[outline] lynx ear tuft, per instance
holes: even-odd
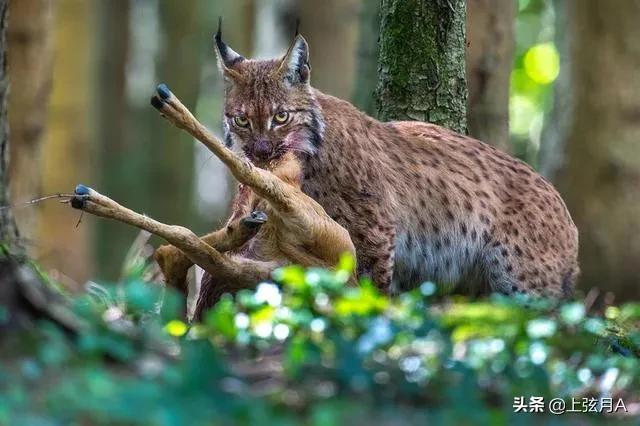
[[[245,58],[230,48],[227,44],[222,41],[222,34],[221,29],[222,21],[222,17],[219,17],[219,24],[218,29],[214,37],[216,55],[218,59],[218,63],[223,75],[236,79],[240,78],[240,74],[232,69],[234,65],[245,60]]]
[[[311,68],[309,62],[309,51],[307,42],[302,35],[298,34],[297,33],[292,44],[283,58],[277,70],[278,73],[292,84],[307,84],[309,81]]]

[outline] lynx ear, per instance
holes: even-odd
[[[234,65],[245,60],[245,58],[226,45],[222,40],[221,26],[222,22],[222,18],[220,16],[218,29],[214,37],[215,43],[215,49],[219,67],[224,76],[233,78],[235,80],[241,80],[242,76],[236,71],[232,69]]]
[[[302,35],[296,33],[296,35],[292,43],[284,57],[282,59],[276,71],[277,74],[286,79],[292,84],[307,84],[309,81],[311,68],[309,62],[309,51],[307,42]]]

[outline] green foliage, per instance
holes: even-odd
[[[260,283],[255,290],[242,291],[234,298],[226,297],[206,314],[204,322],[190,326],[177,318],[181,302],[173,292],[141,280],[141,270],[114,286],[93,286],[89,293],[74,300],[73,308],[88,324],[77,338],[71,338],[50,323],[43,323],[29,336],[22,334],[3,341],[0,374],[0,424],[211,424],[285,424],[304,423],[322,425],[373,422],[413,423],[438,422],[525,424],[540,420],[540,416],[512,412],[513,396],[573,397],[578,396],[623,395],[627,401],[637,400],[640,387],[640,303],[608,308],[605,317],[588,316],[579,301],[558,306],[546,301],[497,297],[477,301],[436,299],[436,286],[429,282],[412,292],[388,299],[365,279],[358,288],[346,286],[354,261],[345,257],[334,271],[292,266],[275,271],[273,283]],[[601,420],[603,415],[583,416],[582,422]]]
[[[555,11],[551,2],[543,0],[519,0],[515,29],[515,51],[513,68],[511,76],[511,86],[509,104],[510,119],[509,124],[512,144],[516,155],[535,166],[545,117],[551,109],[553,86],[560,72],[560,58],[555,43]]]

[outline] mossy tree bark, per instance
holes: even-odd
[[[516,4],[515,0],[467,0],[467,39],[468,43],[466,60],[469,95],[467,113],[469,134],[504,151],[509,151],[508,103],[514,47],[514,27]]]
[[[640,274],[640,172],[640,128],[638,124],[640,108],[640,46],[637,41],[640,36],[640,0],[630,0],[623,2],[603,2],[596,0],[568,0],[555,4],[566,8],[563,15],[570,17],[563,28],[566,38],[566,61],[562,63],[566,76],[565,83],[556,88],[556,97],[563,99],[561,110],[556,110],[554,120],[561,116],[565,124],[556,127],[552,138],[556,139],[554,155],[564,157],[564,162],[558,164],[554,178],[580,231],[580,260],[582,272],[581,285],[586,289],[595,286],[614,292],[620,301],[640,297],[638,278]]]
[[[377,91],[378,113],[381,120],[412,120],[427,121],[447,127],[461,133],[467,133],[466,112],[467,92],[465,70],[465,34],[466,0],[381,0],[381,15],[379,82]]]
[[[8,207],[10,203],[9,192],[9,175],[8,171],[9,161],[9,134],[7,108],[9,83],[7,72],[7,55],[6,32],[8,17],[7,11],[8,7],[7,0],[0,0],[0,207],[0,243],[12,250],[20,249],[17,229],[11,208]]]

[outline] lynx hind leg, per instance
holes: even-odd
[[[483,257],[483,270],[489,286],[492,291],[508,295],[518,294],[557,299],[563,299],[571,296],[577,270],[574,266],[566,266],[563,258],[536,250],[536,248],[517,243],[494,241],[488,245]]]

